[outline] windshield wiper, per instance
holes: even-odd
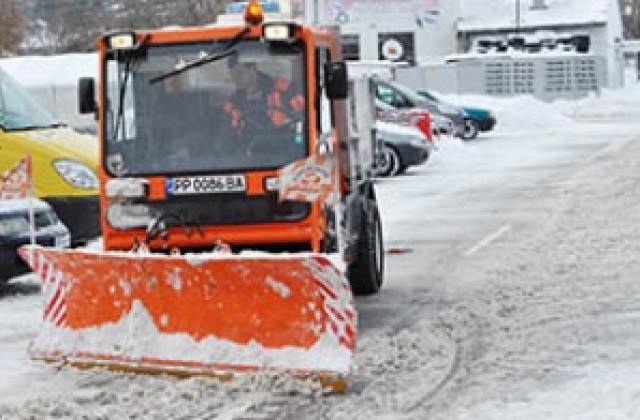
[[[152,78],[149,81],[150,85],[182,73],[190,69],[198,67],[211,62],[217,61],[237,53],[234,46],[241,40],[244,35],[250,31],[250,27],[245,27],[237,34],[222,48],[222,52],[212,55],[208,54],[203,56],[198,59]]]

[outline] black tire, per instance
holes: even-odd
[[[363,213],[357,245],[356,258],[349,264],[347,272],[349,281],[354,295],[370,295],[378,293],[383,283],[384,259],[384,251],[382,235],[382,227],[379,213],[376,201],[372,199],[368,199]]]
[[[392,147],[385,144],[381,153],[379,154],[376,165],[376,171],[377,175],[385,177],[390,176],[394,176],[398,174],[402,165],[400,157],[397,151]]]
[[[464,140],[471,140],[475,139],[478,135],[480,130],[478,123],[476,121],[469,119],[465,119],[465,126],[464,131],[460,137]]]

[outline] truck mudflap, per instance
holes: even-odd
[[[345,391],[348,382],[356,339],[356,315],[350,286],[343,272],[325,254],[269,254],[265,253],[229,254],[220,253],[173,255],[46,248],[26,245],[20,248],[21,255],[31,266],[40,279],[44,300],[43,325],[30,350],[31,358],[83,367],[101,366],[115,370],[152,373],[171,373],[181,376],[203,375],[229,379],[235,374],[257,372],[275,373],[286,372],[299,376],[315,378],[336,391]]]

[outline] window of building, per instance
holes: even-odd
[[[341,36],[342,54],[342,58],[345,60],[360,60],[360,39],[359,35],[351,34],[346,34]]]

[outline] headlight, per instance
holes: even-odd
[[[84,164],[77,161],[65,159],[61,159],[53,162],[53,165],[56,170],[63,179],[74,187],[84,189],[96,189],[98,186],[98,179],[94,171]]]
[[[0,217],[0,236],[13,236],[23,234],[27,234],[29,231],[29,225],[27,220],[24,216],[18,215],[6,217]]]
[[[149,207],[143,204],[112,204],[107,211],[107,220],[111,226],[117,229],[146,228],[154,219]]]

